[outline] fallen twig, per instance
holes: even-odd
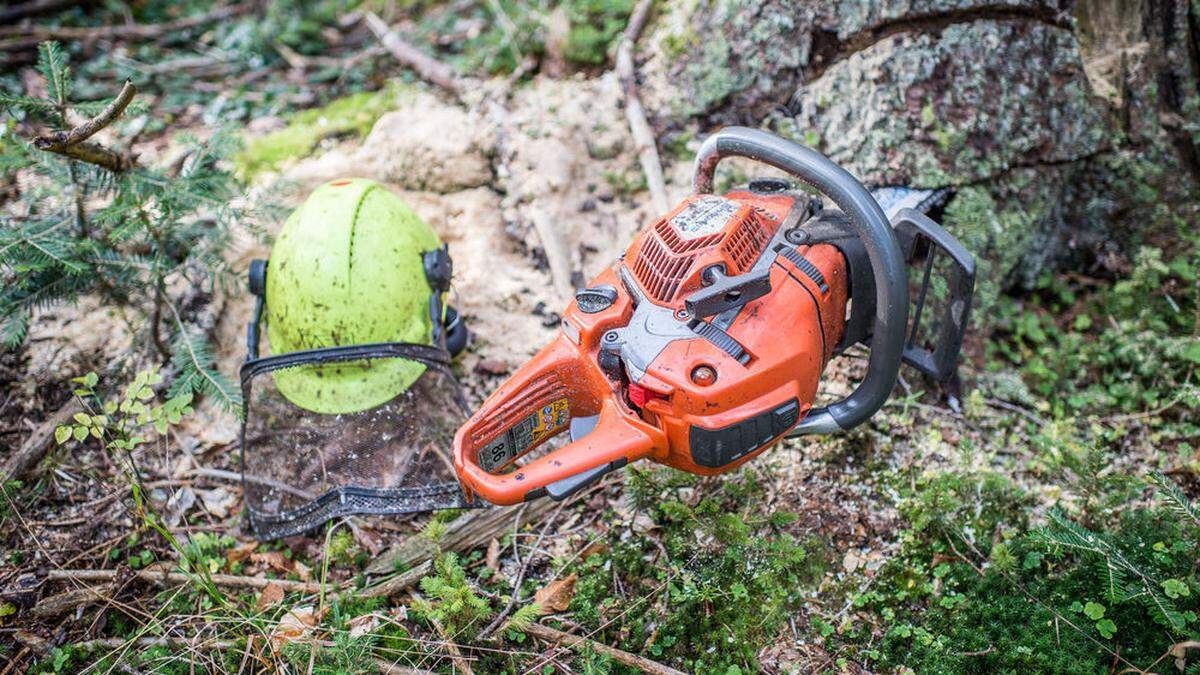
[[[68,591],[46,598],[40,601],[30,609],[30,615],[35,618],[42,619],[50,619],[67,613],[81,606],[109,599],[102,592],[99,587],[85,587],[80,589]]]
[[[453,641],[442,623],[434,617],[430,615],[429,620],[443,641],[452,661],[455,665],[457,669],[466,675],[473,675],[473,671],[469,663],[463,655],[457,644]],[[414,598],[419,598],[419,595],[414,594]]]
[[[118,152],[86,140],[115,121],[127,107],[137,92],[136,88],[130,81],[126,80],[116,98],[99,114],[81,125],[66,131],[60,131],[35,138],[32,144],[40,150],[57,154],[99,166],[118,173],[133,167],[136,162],[132,156]]]
[[[320,592],[322,588],[320,583],[220,574],[211,574],[210,579],[216,585],[220,586],[263,589],[270,583],[282,587],[284,591],[312,594]],[[112,580],[123,572],[116,570],[97,570],[59,569],[48,572],[46,580],[88,582],[107,582]],[[150,583],[189,583],[194,579],[185,573],[142,570],[129,573],[133,576]],[[338,590],[337,584],[330,584],[328,590]]]
[[[534,551],[530,553],[521,566],[513,584],[513,592],[506,606],[491,622],[484,630],[480,632],[477,639],[481,640],[485,639],[501,626],[518,601],[520,594],[521,585],[537,550],[549,529],[557,519],[559,514],[568,502],[560,502],[558,507],[553,514],[542,527],[533,547]],[[514,552],[516,549],[516,544],[514,540]]]
[[[8,25],[25,18],[50,13],[76,5],[83,4],[83,0],[29,0],[29,1],[11,6],[0,10],[0,23]]]
[[[653,0],[640,0],[631,16],[617,49],[616,58],[616,70],[624,97],[624,108],[643,172],[646,178],[654,209],[659,213],[666,213],[671,206],[666,192],[664,177],[653,131],[648,122],[637,91],[635,60],[636,43],[653,7]]]
[[[388,52],[404,65],[412,69],[419,77],[452,93],[457,97],[461,97],[466,89],[465,84],[453,68],[431,57],[410,44],[393,31],[389,27],[379,16],[372,12],[367,12],[364,16],[367,25]]]
[[[130,80],[125,80],[116,98],[97,115],[81,125],[69,130],[55,132],[35,139],[35,145],[42,149],[51,149],[46,146],[64,146],[73,145],[86,140],[116,120],[128,106],[138,91]]]
[[[20,480],[33,471],[54,445],[54,434],[57,427],[68,422],[74,414],[81,412],[82,408],[78,399],[74,397],[61,407],[48,418],[28,437],[19,450],[7,459],[3,467],[3,476],[5,481]]]
[[[622,664],[652,675],[685,675],[680,671],[638,655],[614,648],[584,637],[572,635],[537,623],[533,623],[524,629],[524,632],[548,643],[559,644],[579,653],[587,648],[609,657]]]
[[[366,572],[373,575],[389,574],[397,567],[414,567],[428,560],[441,551],[461,551],[485,544],[498,532],[507,529],[519,513],[528,522],[536,522],[558,504],[548,499],[526,502],[523,507],[482,509],[468,511],[451,522],[437,545],[425,537],[410,537],[394,546],[377,557],[368,565]]]
[[[363,589],[358,595],[365,598],[380,597],[388,597],[399,593],[408,589],[432,572],[432,562],[427,560],[413,568],[372,586]]]
[[[224,6],[204,15],[184,18],[158,24],[126,24],[92,27],[6,26],[0,29],[0,37],[10,37],[15,36],[36,40],[91,40],[103,38],[112,39],[155,39],[173,32],[181,31],[234,17],[252,9],[254,3],[244,3]]]

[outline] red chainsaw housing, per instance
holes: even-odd
[[[564,313],[560,333],[485,401],[477,413],[456,433],[453,459],[465,490],[496,504],[512,504],[544,495],[553,483],[602,468],[615,468],[644,457],[689,472],[708,476],[736,468],[779,440],[811,407],[823,369],[843,334],[849,291],[846,261],[833,245],[791,246],[788,255],[780,254],[780,225],[792,210],[802,208],[807,196],[796,192],[758,193],[739,189],[720,197],[696,194],[640,232],[620,260],[595,278],[588,288],[616,291],[611,303],[600,309],[573,301]],[[743,273],[769,264],[770,292],[740,306],[731,322],[727,316],[723,332],[741,348],[737,355],[689,327],[686,300],[709,283],[704,270],[720,264],[729,277]],[[567,429],[571,419],[599,416],[589,434],[523,464],[525,455]],[[619,342],[621,350],[602,355],[607,342]],[[796,262],[797,254],[812,265],[806,269]]]

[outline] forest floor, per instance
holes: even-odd
[[[415,516],[343,518],[312,534],[257,543],[244,518],[238,460],[238,420],[210,398],[130,455],[139,477],[133,484],[117,454],[93,442],[66,442],[20,480],[4,483],[0,514],[0,672],[360,672],[822,672],[1031,670],[1040,672],[1196,669],[1200,468],[1197,379],[1200,351],[1187,341],[1196,292],[1190,245],[1165,240],[1125,262],[1127,280],[1048,273],[1035,290],[1005,296],[967,342],[959,401],[910,370],[882,413],[858,430],[834,437],[785,441],[735,473],[704,479],[653,466],[631,466],[565,502]],[[184,136],[209,137],[217,126],[236,126],[242,148],[226,164],[246,186],[244,201],[267,204],[269,214],[240,221],[223,256],[237,273],[267,254],[284,215],[320,183],[350,175],[378,180],[410,203],[450,246],[456,267],[451,301],[465,316],[474,340],[453,367],[473,407],[554,335],[573,287],[604,269],[655,214],[612,69],[573,62],[551,45],[533,66],[465,28],[459,69],[474,58],[480,96],[458,96],[418,80],[392,59],[358,14],[322,27],[283,25],[279,40],[241,52],[221,41],[250,18],[201,34],[201,59],[151,73],[144,88],[152,103],[136,128],[106,129],[98,138],[128,147],[148,164],[171,164]],[[39,310],[22,348],[0,352],[0,444],[11,457],[75,399],[72,378],[99,373],[94,389],[111,398],[141,369],[158,365],[145,352],[144,313],[88,298]],[[73,47],[78,76],[99,99],[115,93],[118,55],[142,61],[132,72],[194,54],[177,43],[141,43],[68,13],[98,35]],[[244,337],[254,300],[240,283],[205,296],[198,312],[208,318],[218,369],[232,377],[245,357]],[[688,195],[698,125],[660,146],[670,200]],[[820,400],[843,396],[863,371],[864,353],[854,350],[829,365]],[[434,9],[415,22],[402,13],[389,21],[415,40],[448,20]],[[1145,293],[1185,317],[1164,328],[1145,322]],[[16,61],[4,71],[5,87],[34,87],[32,68]],[[287,30],[320,35],[321,48],[296,53]],[[36,180],[20,173],[5,184],[29,191]],[[257,47],[270,66],[242,69]],[[736,164],[722,179],[739,182],[750,168]]]

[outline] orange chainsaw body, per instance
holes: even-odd
[[[742,189],[719,196],[699,193],[641,231],[621,258],[595,278],[565,310],[559,334],[493,394],[455,436],[454,461],[466,492],[502,506],[579,487],[579,483],[644,457],[695,474],[718,474],[741,465],[781,439],[810,409],[823,370],[844,332],[849,290],[846,262],[838,248],[828,244],[796,245],[787,241],[781,227],[793,228],[803,216],[807,197],[797,191]],[[752,273],[770,288],[743,302],[744,287],[718,298],[709,291],[723,280]],[[527,461],[530,452],[571,428],[572,442]]]

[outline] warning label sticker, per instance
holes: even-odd
[[[546,404],[522,420],[479,450],[478,455],[478,463],[485,471],[492,472],[546,439],[562,431],[570,422],[569,405],[565,397]]]
[[[718,196],[707,196],[691,203],[668,222],[681,237],[690,240],[712,235],[723,231],[740,208],[736,202]]]

